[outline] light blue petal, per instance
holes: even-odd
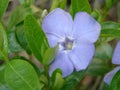
[[[93,57],[95,50],[94,44],[82,44],[74,46],[72,51],[68,53],[69,57],[73,64],[76,70],[77,71],[86,69],[91,61]]]
[[[120,64],[120,42],[119,40],[114,51],[112,59],[112,63],[115,64]]]
[[[42,28],[44,32],[48,35],[49,34],[50,36],[50,34],[54,36],[55,39],[56,37],[60,39],[62,39],[62,38],[66,36],[64,35],[70,35],[72,31],[73,22],[72,18],[69,14],[69,13],[66,12],[59,8],[56,9],[50,13],[43,19],[42,24]],[[50,43],[55,42],[55,43],[59,41],[56,41],[57,39],[55,41],[51,41],[51,38],[48,37]]]
[[[50,65],[49,73],[50,77],[55,69],[56,70],[58,68],[62,70],[62,76],[65,77],[69,75],[73,72],[74,68],[73,65],[69,59],[67,53],[62,51],[60,53],[59,51],[53,63]]]
[[[105,83],[109,85],[110,84],[113,77],[117,72],[119,69],[120,71],[120,66],[118,67],[117,67],[105,75],[104,80]]]
[[[94,43],[98,38],[100,34],[101,26],[100,25],[95,19],[85,12],[80,12],[78,13],[77,13],[74,20],[73,29],[73,37],[78,40],[78,41],[83,43],[84,42],[90,43]]]
[[[57,43],[61,41],[61,38],[55,36],[50,34],[46,34],[47,36],[50,47],[53,47],[57,45]]]

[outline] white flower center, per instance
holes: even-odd
[[[68,37],[67,36],[63,42],[60,42],[60,44],[63,48],[63,50],[71,50],[73,46],[73,39]]]

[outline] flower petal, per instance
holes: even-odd
[[[72,31],[72,27],[73,23],[72,17],[68,14],[70,13],[68,13],[59,8],[56,9],[50,13],[43,19],[42,24],[42,29],[43,29],[45,33],[50,35],[50,34],[54,36],[55,37],[59,38],[63,38],[65,35],[69,35]],[[52,38],[47,38],[50,39],[49,41],[51,41],[51,39]],[[55,42],[59,42],[57,41],[55,40]]]
[[[117,72],[119,69],[120,71],[120,66],[118,67],[117,67],[105,75],[104,80],[105,83],[109,85],[110,84],[113,77]]]
[[[77,71],[86,69],[89,64],[91,61],[93,57],[95,49],[94,44],[83,44],[79,45],[76,45],[70,53],[69,51],[69,57],[73,64],[76,70]]]
[[[120,64],[120,42],[119,40],[114,51],[112,59],[112,63],[115,64]]]
[[[101,27],[99,23],[91,16],[85,12],[80,12],[78,13],[77,13],[74,20],[73,29],[73,36],[74,38],[79,40],[79,42],[87,42],[88,44],[88,42],[92,43],[96,41],[98,38],[100,34]]]
[[[62,70],[62,76],[65,77],[69,75],[73,72],[74,68],[73,65],[69,59],[67,53],[65,52],[61,52],[63,51],[59,52],[58,53],[53,63],[50,65],[49,74],[51,76],[54,70],[58,68]]]
[[[60,38],[50,34],[46,34],[47,36],[50,47],[52,47],[56,46],[59,41],[61,41],[61,39]]]

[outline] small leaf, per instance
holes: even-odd
[[[0,19],[1,19],[3,15],[7,8],[9,1],[10,0],[0,0]]]
[[[22,48],[26,50],[28,54],[31,54],[31,51],[29,47],[28,46],[27,42],[24,31],[24,27],[23,24],[21,25],[17,25],[16,27],[16,31],[15,29],[16,33],[16,36],[18,41]]]
[[[64,79],[63,79],[61,74],[60,73],[56,73],[56,78],[54,84],[53,88],[54,86],[54,90],[61,90],[59,89],[63,86],[64,82]]]
[[[56,69],[53,73],[51,78],[52,84],[51,83],[52,90],[63,90],[61,88],[63,87],[64,83],[64,79],[62,78],[62,74],[60,69]]]
[[[77,12],[82,12],[82,11],[86,12],[91,13],[91,7],[88,0],[71,0],[72,10],[73,15],[74,17]]]
[[[112,79],[111,83],[110,84],[110,90],[119,90],[120,88],[120,69],[114,76]]]
[[[25,20],[24,25],[24,30],[28,45],[29,45],[29,47],[34,55],[35,55],[38,60],[42,60],[43,58],[43,56],[45,52],[48,48],[49,47],[47,39],[39,24],[38,24],[36,20],[32,15],[28,15]]]
[[[3,59],[3,54],[6,58],[8,55],[8,42],[6,33],[4,28],[0,22],[0,59]]]
[[[32,64],[30,64],[26,61],[19,59],[15,59],[8,63],[7,64],[5,68],[5,79],[8,84],[12,89],[13,90],[41,90],[40,87],[41,89],[39,82],[39,80],[36,73],[34,69],[31,65]]]
[[[49,65],[54,59],[57,53],[58,49],[58,45],[52,48],[48,48],[45,53],[43,57],[43,64],[45,65]]]

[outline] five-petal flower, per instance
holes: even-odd
[[[113,65],[114,64],[120,65],[120,40],[117,44],[113,54],[112,61]],[[120,70],[120,66],[117,66],[117,67],[113,69],[113,70],[106,74],[104,78],[104,82],[108,84],[109,85],[110,84],[113,77],[117,72],[118,71]]]
[[[94,42],[96,42],[99,36],[101,28],[100,24],[86,12],[79,12],[75,15],[74,22],[71,17],[70,14],[59,8],[57,8],[46,16],[43,20],[42,25],[42,27],[48,39],[48,41],[50,45],[50,47],[53,47],[59,44],[59,49],[54,61],[51,63],[49,71],[50,77],[54,70],[58,68],[62,70],[62,76],[65,77],[73,72],[74,68],[77,71],[86,69],[93,57],[95,49],[94,44]]]

